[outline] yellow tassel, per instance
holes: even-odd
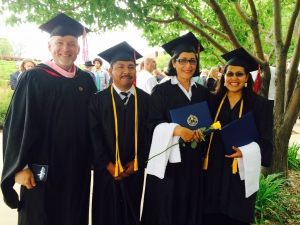
[[[235,158],[233,159],[232,168],[232,173],[235,174],[237,173],[237,159]]]
[[[115,166],[115,172],[114,176],[117,177],[118,175],[118,161],[116,161]]]
[[[207,170],[208,166],[208,156],[206,156],[204,161],[203,168],[205,170]]]
[[[135,157],[134,162],[134,171],[137,171],[138,169],[138,161],[137,157]]]
[[[119,169],[120,173],[124,171],[123,167],[121,163],[120,158],[118,158]]]

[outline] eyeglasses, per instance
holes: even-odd
[[[231,72],[227,72],[225,75],[228,77],[233,77],[235,73],[236,76],[237,77],[243,77],[241,76],[245,75],[245,73],[239,72],[236,73]]]
[[[177,62],[181,65],[186,65],[189,61],[190,65],[197,65],[197,61],[194,59],[186,60],[188,59],[182,58],[184,59],[176,59]]]

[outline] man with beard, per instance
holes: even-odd
[[[136,65],[135,56],[138,58],[143,57],[125,42],[123,42],[99,54],[98,55],[110,63],[109,73],[113,79],[113,83],[110,87],[96,94],[92,95],[89,105],[89,116],[90,128],[94,153],[94,181],[92,207],[92,224],[127,225],[140,225],[139,218],[139,209],[142,190],[144,165],[147,158],[148,150],[146,139],[147,132],[146,123],[149,95],[132,84],[136,77]]]
[[[4,125],[4,162],[1,185],[5,203],[12,208],[18,208],[19,216],[18,225],[88,225],[89,186],[90,182],[90,169],[88,157],[90,146],[88,123],[88,100],[92,93],[97,92],[91,76],[75,66],[74,63],[79,53],[78,37],[83,33],[85,28],[78,22],[63,14],[58,15],[38,28],[50,33],[50,40],[48,44],[48,48],[52,55],[53,61],[46,61],[27,71],[22,76],[11,102]],[[13,188],[15,182],[21,184],[20,201],[17,194]]]

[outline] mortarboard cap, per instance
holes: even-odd
[[[134,61],[132,62],[136,63],[136,59],[138,59],[142,57],[144,57],[140,54],[125,41],[112,47],[98,54],[98,56],[99,56],[104,59],[112,65],[114,62],[119,61]]]
[[[240,48],[236,49],[221,56],[227,61],[226,65],[240,66],[244,68],[246,71],[247,72],[251,72],[257,70],[258,70],[258,64],[248,52],[243,48]]]
[[[84,26],[75,20],[62,13],[48,21],[38,28],[50,34],[50,37],[55,36],[65,36],[69,35],[74,37],[77,38],[82,35],[83,35],[83,30]],[[87,34],[90,30],[86,28],[85,28]]]
[[[176,53],[187,52],[193,52],[197,54],[198,53],[204,50],[203,46],[200,43],[192,32],[190,32],[169,42],[161,46],[170,56],[172,56]],[[199,46],[201,48],[198,50]]]

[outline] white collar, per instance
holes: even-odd
[[[132,85],[130,89],[126,91],[122,91],[117,87],[116,86],[114,83],[113,87],[116,92],[120,95],[121,92],[131,93],[130,94],[134,95],[134,89]]]
[[[171,80],[171,84],[176,85],[176,84],[180,84],[178,80],[177,76],[172,76]],[[197,86],[195,82],[191,77],[190,79],[190,86],[191,88],[194,84],[197,88]]]

